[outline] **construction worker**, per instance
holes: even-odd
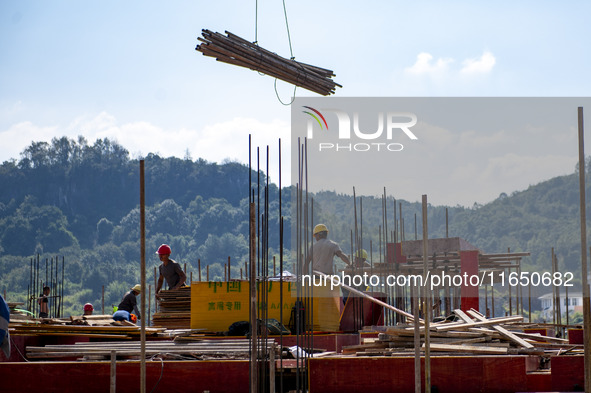
[[[170,290],[174,290],[184,286],[186,279],[186,275],[180,265],[170,258],[171,252],[171,247],[163,243],[156,252],[159,256],[159,258],[162,263],[159,267],[159,277],[155,293],[158,298],[164,280],[165,278]]]
[[[363,272],[362,268],[368,268],[372,265],[367,261],[368,255],[365,249],[361,249],[356,251],[353,266],[353,273],[355,273],[355,269],[361,269],[357,272]],[[343,304],[346,304],[348,298],[351,292],[345,288],[342,288],[343,298]],[[360,286],[355,286],[355,289],[363,291],[367,289],[362,285]]]
[[[43,291],[40,295],[37,301],[40,307],[39,312],[39,317],[42,318],[48,318],[49,316],[48,296],[49,296],[51,290],[49,286],[43,286]]]
[[[90,303],[86,303],[83,308],[83,315],[92,315],[94,309],[92,304]]]
[[[117,311],[113,315],[113,319],[116,321],[121,321],[125,320],[134,322],[136,315],[138,319],[142,319],[138,309],[136,297],[141,293],[141,286],[137,283],[130,291],[125,294],[121,302],[118,306]],[[136,314],[132,314],[133,311]]]
[[[6,359],[9,359],[11,350],[9,330],[10,315],[10,311],[8,305],[4,299],[0,294],[0,347],[2,350]]]
[[[368,255],[365,249],[360,249],[362,250],[358,250],[355,254],[355,259],[354,266],[355,268],[359,268],[370,267],[371,266],[369,262],[367,261]]]
[[[348,265],[350,265],[349,259],[342,251],[339,245],[335,242],[328,239],[328,229],[326,225],[322,224],[319,224],[314,227],[313,234],[316,241],[310,249],[304,268],[304,274],[308,274],[310,272],[309,267],[310,262],[312,261],[312,270],[331,275],[334,271],[333,266],[333,260],[334,256],[338,256],[344,262]]]

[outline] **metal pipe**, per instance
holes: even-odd
[[[587,327],[584,331],[584,360],[585,390],[587,393],[591,392],[591,327],[591,311],[588,278],[587,244],[585,190],[585,166],[584,143],[584,134],[583,107],[578,107],[578,125],[579,159],[579,183],[580,205],[581,251],[581,263],[583,298],[583,306],[584,326]]]
[[[256,253],[256,230],[255,203],[251,201],[249,210],[250,233],[250,268],[249,277],[250,299],[250,322],[251,330],[250,373],[250,392],[258,392],[257,363],[258,344],[257,339],[258,334],[257,311],[257,299],[256,276],[256,267],[255,263]]]
[[[423,298],[423,311],[425,331],[425,393],[431,393],[431,375],[430,352],[430,334],[429,330],[431,309],[431,305],[426,302],[430,298],[428,286],[426,284],[423,289],[424,293]],[[427,278],[428,260],[428,238],[427,205],[427,195],[422,195],[422,206],[423,228],[423,278]]]
[[[279,193],[278,197],[279,201],[278,205],[279,215],[279,249],[280,283],[280,320],[283,325],[283,243],[284,230],[283,225],[284,223],[282,213],[282,169],[281,140],[279,137],[279,182],[278,180],[279,188]],[[283,381],[283,351],[280,351],[280,392],[284,392]],[[280,348],[283,348],[283,328],[280,332]]]
[[[66,257],[62,256],[62,272],[61,287],[61,291],[60,306],[61,304],[60,312],[60,316],[63,316],[63,312],[64,302],[63,303],[64,295],[64,272],[65,262],[65,258]]]
[[[556,328],[557,320],[557,315],[556,313],[557,309],[556,286],[552,284],[552,321]],[[551,269],[552,277],[554,277],[555,269],[555,258],[554,249],[552,246],[551,251]]]
[[[419,297],[417,287],[413,285],[411,289],[412,306],[414,315],[414,344],[415,354],[414,358],[415,378],[415,393],[421,393],[421,367],[420,344],[420,333],[419,318],[420,318],[418,302],[419,302]]]
[[[141,341],[140,372],[140,389],[141,393],[146,393],[146,329],[146,275],[146,262],[145,247],[146,243],[145,220],[145,185],[144,162],[143,158],[140,162],[140,243],[141,247],[140,252],[141,270],[140,274],[141,284],[141,322],[141,333],[140,337]]]
[[[27,307],[28,310],[31,311],[31,299],[32,293],[31,295],[33,280],[33,258],[31,258],[30,261],[30,281],[28,286],[27,297],[28,302]]]
[[[110,371],[110,393],[115,393],[116,391],[116,352],[115,350],[111,350],[111,358],[110,356],[111,361],[110,366],[111,364]]]
[[[158,268],[154,267],[154,288],[157,288],[157,269]],[[158,310],[158,304],[157,297],[157,293],[155,292],[154,310],[155,314]]]

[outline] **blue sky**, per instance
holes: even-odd
[[[210,161],[237,160],[246,163],[248,134],[252,133],[255,146],[271,145],[271,163],[276,161],[277,140],[281,136],[284,146],[284,166],[289,161],[290,108],[277,101],[273,78],[218,62],[195,51],[201,29],[232,32],[254,42],[256,1],[218,1],[214,2],[162,1],[91,2],[73,1],[7,1],[0,2],[0,162],[16,157],[31,141],[48,140],[56,136],[84,136],[90,141],[105,137],[116,139],[136,157],[152,152],[167,156],[183,157],[188,149],[193,159],[201,157]],[[512,1],[484,2],[454,1],[286,1],[293,53],[297,60],[334,70],[342,89],[337,89],[336,97],[557,96],[590,96],[591,87],[590,2]],[[483,182],[490,190],[477,196],[462,197],[462,189],[436,201],[453,205],[489,202],[501,192],[523,189],[542,180],[573,171],[578,151],[571,135],[569,144],[550,158],[557,163],[542,171],[526,171],[513,183]],[[259,0],[257,34],[260,46],[290,58],[282,1]],[[545,149],[530,149],[523,162],[540,162]],[[276,93],[287,102],[294,88],[280,81]],[[482,160],[499,160],[498,150],[492,149]],[[316,97],[313,93],[298,88],[297,97]],[[534,146],[545,138],[530,140]]]

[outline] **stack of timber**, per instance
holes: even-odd
[[[31,322],[35,320],[34,314],[26,310],[20,308],[25,304],[22,302],[7,302],[8,308],[9,306],[10,320],[13,321],[27,323]]]
[[[153,315],[152,325],[156,327],[164,327],[170,329],[186,329],[190,328],[191,312],[191,288],[189,286],[173,290],[161,291],[159,294],[160,298],[159,305],[159,311]]]
[[[97,326],[123,325],[128,325],[123,321],[117,322],[113,320],[112,315],[85,315],[77,317],[70,316],[70,322],[65,324],[72,325]],[[133,324],[129,324],[129,326],[136,326]]]
[[[57,324],[10,324],[9,330],[11,335],[28,335],[51,336],[71,336],[114,339],[137,339],[140,335],[140,327],[132,324],[130,325],[114,321],[111,325],[92,326]],[[146,335],[155,335],[165,329],[146,328]]]
[[[227,36],[203,28],[202,33],[203,38],[197,37],[203,44],[197,46],[196,50],[202,52],[205,56],[214,57],[219,61],[258,71],[276,78],[325,96],[335,93],[336,86],[343,87],[331,79],[334,75],[333,71],[298,62],[292,59],[286,59],[236,35],[226,31]]]
[[[112,319],[112,315],[108,314],[104,315],[93,315],[71,316],[68,318],[35,318],[26,316],[21,316],[18,314],[11,314],[10,322],[11,326],[22,325],[74,325],[97,326],[105,326],[114,325],[118,326],[125,325],[125,321],[121,322],[117,322]],[[129,323],[131,327],[136,325]]]
[[[431,356],[444,355],[449,356],[468,355],[537,355],[541,356],[560,355],[572,355],[581,354],[584,346],[569,344],[568,340],[559,338],[523,332],[523,316],[512,316],[496,318],[487,318],[475,310],[469,310],[466,314],[461,310],[454,310],[455,315],[460,319],[455,322],[449,322],[431,323],[429,331]],[[414,327],[409,325],[403,325],[394,327],[385,327],[383,333],[379,334],[377,339],[365,339],[361,345],[348,346],[343,348],[343,354],[362,356],[414,356]],[[420,331],[421,352],[425,350],[425,331],[422,325]],[[514,324],[519,324],[517,328]]]
[[[250,344],[248,339],[235,339],[231,340],[204,340],[197,342],[184,343],[167,341],[146,341],[145,352],[146,358],[155,359],[198,360],[206,360],[223,358],[234,359],[245,359],[249,357],[250,351]],[[49,345],[41,347],[29,346],[25,349],[28,359],[42,359],[79,358],[86,360],[108,360],[111,356],[111,352],[115,351],[117,359],[137,359],[141,357],[140,342],[95,342],[77,343],[69,345]],[[267,353],[279,351],[273,339],[268,339],[266,347]]]

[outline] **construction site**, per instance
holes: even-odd
[[[581,271],[562,272],[552,249],[550,271],[527,271],[523,260],[531,256],[528,251],[483,250],[447,230],[447,210],[445,236],[429,237],[428,195],[422,194],[420,225],[415,221],[415,239],[406,238],[401,206],[383,187],[381,221],[369,223],[352,183],[353,226],[335,228],[331,222],[319,222],[308,181],[322,177],[308,169],[309,141],[330,127],[321,110],[302,105],[307,122],[302,124],[303,137],[292,135],[290,229],[284,228],[281,169],[282,143],[278,142],[278,203],[271,203],[269,178],[270,154],[266,146],[266,162],[261,165],[262,150],[249,140],[248,189],[243,190],[248,202],[248,246],[249,260],[236,262],[229,255],[221,280],[215,280],[199,259],[196,273],[184,267],[185,284],[161,290],[162,280],[147,283],[146,253],[155,253],[146,246],[146,160],[139,159],[139,207],[140,283],[128,289],[137,296],[140,318],[134,321],[116,319],[102,296],[102,306],[90,306],[88,315],[64,315],[65,256],[44,259],[30,257],[28,269],[29,283],[26,302],[10,302],[11,293],[3,293],[8,309],[0,321],[4,342],[0,356],[0,389],[1,393],[40,392],[158,392],[373,393],[396,392],[434,393],[591,392],[590,308],[586,214],[583,108],[578,108],[581,256]],[[333,81],[334,71],[282,57],[231,32],[219,33],[203,28],[196,51],[221,62],[253,70],[322,96],[332,95],[341,85]],[[352,152],[403,151],[404,145],[391,138],[394,129],[406,144],[417,138],[409,128],[418,123],[415,113],[378,113],[379,130],[373,134],[360,132],[359,116],[328,108],[335,113],[332,149]],[[350,249],[332,252],[325,262],[330,267],[321,269],[315,245],[332,231],[350,234]],[[543,282],[551,293],[544,298],[545,322],[535,322],[532,289]],[[568,321],[572,298],[582,298],[583,323]],[[582,291],[570,295],[563,284],[574,280]],[[270,234],[279,234],[279,244],[270,246]],[[371,139],[387,135],[387,142],[365,143]],[[269,209],[277,209],[278,223],[270,219]],[[351,129],[361,142],[345,144],[351,137]],[[380,228],[369,237],[367,227]]]
[[[58,391],[115,392],[158,391],[231,392],[516,392],[583,391],[585,384],[585,343],[582,326],[561,323],[559,285],[554,285],[553,305],[556,312],[552,323],[531,323],[531,295],[524,294],[528,287],[507,285],[510,306],[505,315],[494,315],[495,292],[488,289],[512,276],[521,277],[522,259],[530,255],[526,252],[486,253],[460,237],[428,238],[427,195],[423,195],[423,235],[421,240],[404,240],[395,205],[390,220],[384,203],[378,256],[370,257],[363,248],[363,213],[354,194],[355,227],[350,229],[354,247],[348,257],[352,263],[332,276],[307,268],[312,235],[327,228],[314,222],[314,202],[300,184],[307,184],[305,144],[300,144],[301,155],[292,233],[291,264],[284,263],[282,218],[278,228],[271,228],[268,219],[267,185],[250,178],[250,256],[239,279],[230,276],[229,264],[224,281],[209,281],[209,273],[190,278],[188,286],[161,292],[158,299],[152,299],[152,287],[141,293],[142,315],[149,315],[137,323],[114,321],[110,314],[73,317],[36,318],[21,311],[24,305],[33,315],[37,312],[34,295],[48,282],[57,290],[52,299],[51,315],[60,316],[64,258],[46,261],[30,260],[31,293],[29,305],[9,303],[11,310],[9,329],[11,351],[0,366],[3,392]],[[282,245],[279,261],[266,255],[268,232],[278,229]],[[140,162],[140,201],[144,204],[144,162]],[[142,248],[142,288],[146,288],[145,252]],[[158,306],[150,317],[151,300]]]

